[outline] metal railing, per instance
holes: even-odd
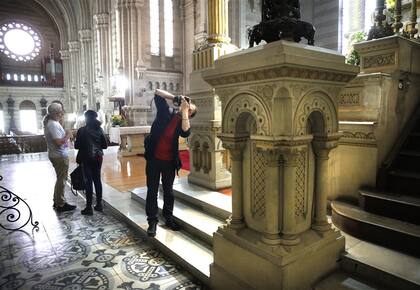
[[[16,154],[25,153],[30,153],[43,152],[47,151],[46,141],[45,140],[44,135],[16,135],[14,136],[0,136],[0,155]]]

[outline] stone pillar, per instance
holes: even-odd
[[[233,186],[232,195],[232,214],[229,222],[229,226],[233,229],[239,229],[244,227],[243,218],[243,205],[242,186],[243,182],[242,171],[242,163],[243,155],[242,157],[243,144],[237,143],[233,143],[229,144],[224,144],[225,147],[229,149],[232,166],[232,172],[235,177],[232,181]]]
[[[276,245],[281,243],[280,234],[280,229],[279,218],[281,214],[279,204],[280,206],[280,186],[279,161],[280,153],[278,149],[274,148],[264,148],[263,150],[265,157],[267,166],[265,175],[266,181],[266,214],[265,225],[266,233],[262,236],[261,240],[265,243],[269,245]],[[235,180],[235,174],[236,173],[232,172],[232,179]]]
[[[284,181],[283,188],[283,212],[282,219],[283,221],[281,234],[281,243],[288,246],[297,245],[300,241],[299,237],[296,235],[295,222],[295,187],[297,160],[297,149],[290,148],[282,149],[282,152]]]
[[[228,36],[228,0],[208,0],[208,34],[207,41],[210,43],[230,43],[230,39]]]
[[[83,65],[83,78],[82,83],[84,86],[85,94],[87,94],[87,100],[86,104],[88,109],[95,110],[95,100],[93,92],[93,56],[92,35],[92,31],[89,29],[84,29],[79,31],[79,35],[80,39],[82,53],[81,53]]]
[[[101,75],[103,79],[102,87],[103,93],[101,101],[101,108],[105,109],[109,107],[113,104],[108,102],[106,98],[110,97],[110,89],[111,67],[111,49],[109,20],[110,18],[108,13],[94,14],[95,27],[97,38],[97,45],[99,61],[99,67]]]
[[[207,44],[193,53],[193,71],[190,76],[190,83],[189,94],[198,108],[199,112],[192,122],[191,146],[195,149],[190,151],[191,156],[190,160],[203,160],[200,158],[196,158],[194,154],[210,154],[209,160],[209,164],[196,164],[192,166],[188,178],[189,182],[204,186],[211,189],[218,189],[231,186],[231,178],[230,174],[223,163],[223,155],[225,152],[221,145],[221,141],[217,138],[217,134],[220,133],[221,109],[220,101],[211,86],[204,82],[201,75],[204,70],[212,68],[216,59],[225,54],[235,51],[237,48],[230,44],[230,40],[228,36],[228,0],[208,0],[208,29]]]
[[[81,77],[80,47],[80,43],[77,41],[72,41],[68,43],[69,45],[70,58],[71,72],[71,86],[70,90],[72,95],[72,101],[74,105],[73,106],[74,111],[78,111],[82,109],[82,101],[80,91],[80,86],[81,82],[80,75]]]
[[[316,157],[315,164],[315,209],[314,222],[312,226],[313,229],[319,232],[323,232],[327,231],[331,229],[331,225],[327,222],[327,198],[329,195],[329,173],[328,168],[329,154],[331,150],[337,146],[337,142],[331,142],[321,141],[314,139],[313,144],[314,152]]]
[[[345,249],[344,238],[338,230],[313,227],[313,215],[317,216],[319,223],[323,227],[326,214],[326,197],[330,176],[327,171],[326,159],[316,161],[311,142],[322,141],[330,150],[338,133],[338,119],[337,108],[339,93],[346,83],[356,76],[358,69],[345,64],[345,57],[320,48],[283,41],[277,41],[252,49],[227,55],[215,62],[213,68],[201,71],[203,78],[214,88],[222,104],[222,132],[218,135],[227,149],[232,142],[244,144],[241,165],[237,160],[238,153],[232,151],[232,198],[233,206],[241,205],[243,225],[238,229],[233,229],[229,226],[219,227],[213,236],[214,261],[210,268],[211,289],[313,289],[318,281],[339,267],[337,260]]]
[[[70,57],[70,51],[68,50],[60,50],[60,52],[63,68],[63,74],[64,88],[66,96],[67,104],[67,109],[71,112],[75,112],[77,108],[74,108],[74,104],[72,100],[71,91],[71,78]]]

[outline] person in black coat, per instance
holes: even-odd
[[[152,237],[156,235],[156,229],[158,221],[158,209],[157,196],[160,177],[162,177],[162,184],[164,195],[163,215],[166,222],[166,226],[175,231],[180,229],[179,225],[174,222],[172,213],[174,205],[173,184],[176,172],[178,172],[182,165],[179,156],[179,136],[186,138],[190,135],[190,124],[189,119],[195,115],[197,110],[195,105],[189,103],[189,98],[182,96],[175,96],[167,91],[156,89],[154,99],[157,110],[156,117],[151,127],[150,133],[145,139],[145,149],[146,167],[147,187],[146,210],[147,218],[149,226],[147,230],[148,235]],[[170,107],[166,101],[167,100],[179,106],[179,110]]]
[[[86,124],[86,126],[80,128],[77,132],[75,143],[75,149],[79,149],[76,159],[77,163],[82,165],[85,180],[86,196],[86,208],[80,212],[84,215],[93,215],[92,203],[93,195],[93,183],[95,187],[96,199],[96,205],[93,209],[103,212],[102,197],[101,170],[103,159],[103,149],[107,149],[107,142],[103,131],[100,126],[101,124],[97,119],[97,113],[92,110],[88,110],[84,113]]]

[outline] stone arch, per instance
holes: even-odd
[[[314,91],[308,93],[302,98],[297,107],[295,113],[293,125],[294,128],[293,133],[298,136],[307,134],[307,129],[308,119],[312,112],[317,112],[311,120],[313,126],[314,126],[313,121],[323,122],[323,132],[317,132],[317,134],[328,134],[333,133],[338,131],[338,121],[337,112],[334,103],[331,99],[326,93],[319,91]],[[320,126],[319,124],[315,126]]]
[[[26,100],[22,101],[19,105],[19,110],[36,110],[36,106],[35,103],[29,100]]]
[[[240,93],[232,98],[225,107],[223,114],[223,131],[226,133],[242,133],[249,132],[253,123],[255,126],[255,134],[262,135],[268,135],[271,131],[271,121],[268,108],[258,96],[252,95],[249,93]]]

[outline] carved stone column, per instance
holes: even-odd
[[[71,96],[71,78],[70,57],[70,51],[68,50],[60,50],[61,60],[62,58],[63,69],[64,89],[66,94],[67,106],[67,107],[70,112],[74,112],[75,111],[74,104],[72,101]]]
[[[243,218],[243,205],[242,186],[243,182],[242,171],[242,163],[243,155],[242,157],[243,144],[237,143],[233,143],[226,146],[229,150],[232,164],[232,173],[235,174],[235,178],[232,181],[232,214],[229,223],[230,227],[234,229],[238,229],[244,227]]]
[[[74,97],[73,103],[73,107],[74,111],[79,111],[82,107],[82,100],[80,94],[80,86],[81,82],[80,75],[81,77],[80,46],[80,42],[76,41],[69,42],[70,61],[71,71],[71,85],[70,90],[73,98]]]
[[[265,157],[267,166],[266,168],[265,177],[267,182],[265,188],[266,192],[265,203],[266,201],[265,219],[265,223],[266,233],[263,235],[261,240],[265,243],[271,245],[276,245],[281,243],[280,235],[280,231],[279,216],[281,215],[280,210],[280,180],[279,169],[280,161],[279,163],[280,152],[278,149],[272,148],[265,148],[261,150],[263,150]],[[235,176],[233,172],[232,180],[234,180]]]
[[[327,222],[327,199],[329,192],[328,164],[329,156],[330,151],[337,146],[337,141],[328,141],[318,140],[314,139],[313,144],[314,152],[316,157],[315,164],[315,209],[314,222],[311,227],[316,231],[323,232],[327,231],[331,229],[331,225]]]
[[[298,150],[294,148],[282,148],[283,170],[284,176],[282,180],[284,181],[283,188],[283,206],[282,219],[283,221],[281,233],[281,244],[289,246],[299,244],[300,240],[296,234],[295,225],[295,198],[296,182],[295,184],[296,176],[297,161],[298,155]]]
[[[85,29],[79,31],[80,42],[81,44],[83,68],[83,81],[85,92],[87,95],[87,102],[86,104],[88,109],[95,110],[95,101],[93,93],[93,56],[92,35],[92,31],[89,29]]]
[[[101,85],[102,85],[103,93],[101,103],[101,108],[106,108],[108,103],[106,98],[110,96],[110,88],[111,66],[111,51],[110,32],[109,21],[110,17],[108,13],[101,13],[94,15],[96,37],[97,41],[97,45],[99,66],[100,73],[104,81]]]
[[[195,150],[190,152],[192,157],[191,160],[197,160],[193,154],[203,154],[203,151],[209,149],[205,154],[210,154],[209,162],[205,167],[201,166],[191,166],[190,174],[188,178],[189,182],[201,185],[211,189],[218,189],[231,186],[231,176],[223,162],[224,149],[222,148],[221,143],[217,136],[220,132],[221,114],[221,105],[218,97],[210,86],[204,82],[201,75],[204,70],[209,69],[214,65],[214,61],[219,57],[228,53],[235,51],[237,48],[229,43],[228,30],[228,0],[208,0],[208,29],[207,44],[197,50],[193,54],[193,72],[190,76],[190,95],[198,107],[199,113],[192,122],[192,128],[191,143]]]
[[[209,43],[230,43],[230,39],[228,36],[228,0],[208,0],[208,35],[207,39]]]

